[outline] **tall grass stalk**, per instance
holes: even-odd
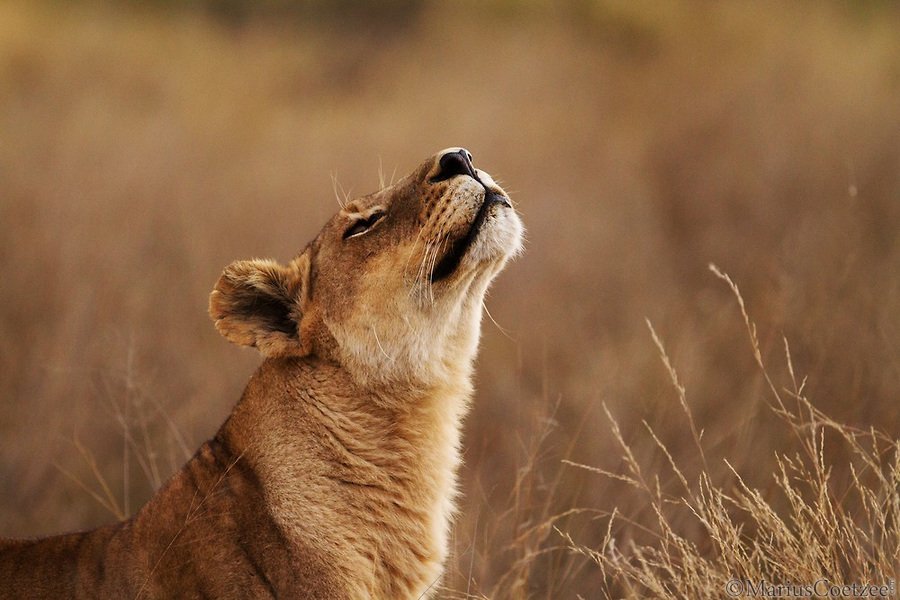
[[[660,339],[651,326],[651,333],[678,395],[704,467],[697,480],[690,480],[648,423],[643,423],[679,483],[675,492],[664,492],[661,476],[639,462],[613,416],[607,411],[612,433],[622,452],[626,472],[618,473],[565,460],[568,465],[628,483],[655,514],[654,542],[618,545],[612,532],[618,528],[616,509],[609,517],[607,534],[599,548],[577,541],[577,534],[557,528],[569,551],[588,560],[601,570],[605,598],[723,598],[729,580],[777,585],[811,585],[821,581],[818,591],[833,585],[865,584],[886,585],[894,591],[900,557],[900,441],[874,428],[862,430],[837,422],[815,407],[804,391],[805,381],[797,379],[786,339],[783,348],[790,384],[779,388],[764,363],[754,322],[750,319],[741,293],[729,276],[711,264],[710,269],[729,286],[737,301],[753,355],[771,392],[768,404],[794,442],[794,452],[776,453],[777,469],[773,474],[774,495],[785,501],[786,510],[778,509],[772,495],[755,488],[724,458],[732,477],[727,482],[717,481],[706,465],[707,458],[682,385]],[[851,461],[844,466],[850,476],[842,481],[833,476],[834,465],[828,464],[826,450],[831,444],[845,446]],[[699,527],[708,543],[679,530],[685,514]]]

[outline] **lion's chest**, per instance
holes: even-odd
[[[268,503],[276,520],[289,537],[318,552],[339,574],[353,598],[360,589],[363,596],[404,599],[429,597],[438,584],[448,552],[449,526],[455,509],[456,473],[460,460],[460,423],[467,401],[458,394],[429,397],[419,412],[382,427],[367,419],[344,419],[345,428],[353,427],[357,436],[350,438],[347,430],[324,427],[269,446],[271,453],[265,459]],[[382,434],[359,438],[360,431],[375,431],[382,428]],[[297,443],[315,436],[321,444]]]

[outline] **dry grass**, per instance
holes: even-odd
[[[616,473],[568,461],[569,465],[625,482],[651,507],[656,520],[648,529],[654,542],[619,547],[612,533],[619,511],[607,516],[607,532],[598,548],[578,543],[568,532],[556,530],[566,541],[569,551],[587,557],[602,573],[603,598],[722,598],[723,594],[749,596],[747,585],[785,585],[784,597],[811,595],[808,585],[816,595],[852,584],[875,586],[879,593],[895,597],[900,553],[900,440],[875,429],[862,430],[838,423],[813,406],[804,393],[805,381],[796,378],[788,344],[785,339],[785,361],[790,376],[788,386],[779,389],[770,377],[763,362],[754,325],[750,320],[737,286],[714,266],[713,271],[731,287],[739,304],[749,335],[752,352],[771,392],[769,407],[780,420],[784,434],[791,439],[792,451],[775,455],[777,469],[773,475],[777,493],[789,506],[781,511],[772,504],[771,495],[750,486],[725,458],[731,477],[719,482],[710,475],[702,441],[685,398],[685,392],[656,333],[651,331],[678,395],[703,468],[697,480],[690,483],[664,444],[645,422],[646,431],[668,462],[668,473],[650,472],[639,463],[614,418],[608,413],[614,438],[622,450],[626,470]],[[851,459],[837,468],[851,473],[849,482],[834,482],[834,467],[825,460],[826,439],[842,448]],[[676,523],[680,512],[700,524],[700,541],[684,535]],[[660,479],[673,473],[678,481],[674,491],[666,490]],[[642,525],[625,521],[625,527]],[[736,581],[745,586],[732,589]]]
[[[479,364],[477,401],[466,431],[465,493],[445,597],[541,598],[651,595],[663,588],[682,598],[718,594],[726,576],[811,577],[814,572],[841,581],[897,576],[896,461],[900,380],[900,46],[897,8],[883,3],[703,3],[687,0],[648,4],[612,1],[422,4],[399,23],[253,19],[222,22],[200,11],[78,3],[6,2],[0,8],[0,533],[34,535],[94,525],[134,510],[195,446],[220,424],[258,360],[220,340],[205,315],[206,295],[224,265],[237,258],[264,255],[286,259],[298,250],[337,206],[332,181],[351,196],[377,188],[380,174],[402,173],[439,147],[464,145],[513,192],[529,230],[528,252],[501,277],[492,295]],[[749,353],[732,298],[705,267],[712,260],[741,282],[747,309],[760,324]],[[662,367],[645,318],[667,345]],[[602,477],[570,462],[627,478]]]

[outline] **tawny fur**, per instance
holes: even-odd
[[[220,431],[131,519],[96,530],[36,540],[0,540],[0,596],[27,598],[360,598],[409,599],[429,597],[438,586],[448,549],[448,527],[453,514],[462,420],[468,408],[484,295],[491,281],[521,245],[522,225],[504,193],[485,172],[473,170],[465,150],[451,149],[435,155],[399,183],[356,200],[336,214],[299,256],[286,265],[269,260],[238,261],[226,268],[210,297],[210,312],[220,333],[237,344],[255,347],[266,357]],[[446,154],[457,160],[441,163]]]

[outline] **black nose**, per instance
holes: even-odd
[[[448,179],[458,175],[468,175],[477,179],[476,173],[472,164],[472,155],[464,148],[459,150],[446,153],[440,157],[438,174],[431,181],[440,181]]]

